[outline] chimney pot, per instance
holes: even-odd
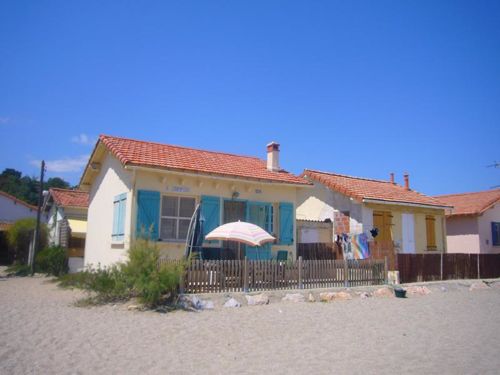
[[[409,181],[409,174],[407,173],[405,173],[404,176],[405,189],[408,190],[410,190]]]
[[[280,145],[276,142],[272,142],[268,144],[267,145],[267,169],[271,171],[278,171],[280,170],[279,161],[279,147]]]
[[[390,173],[390,181],[393,185],[395,183],[394,174],[395,173]]]

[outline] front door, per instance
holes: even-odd
[[[402,249],[404,253],[415,253],[415,235],[414,216],[413,214],[403,213],[402,216]]]

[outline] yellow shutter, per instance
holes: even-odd
[[[437,248],[436,244],[435,227],[435,217],[433,216],[427,215],[426,218],[426,223],[427,243],[427,249],[430,250],[436,250]]]
[[[391,212],[385,211],[374,211],[373,216],[373,226],[379,229],[379,234],[377,240],[382,241],[392,241],[392,233],[391,229],[392,223],[392,216]]]

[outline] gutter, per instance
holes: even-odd
[[[225,177],[218,174],[211,173],[205,172],[201,173],[191,172],[182,172],[170,169],[156,168],[152,167],[148,167],[133,165],[125,165],[123,169],[134,171],[142,171],[158,173],[167,172],[175,175],[198,178],[202,177],[209,178],[216,178],[221,180],[240,183],[245,182],[249,183],[250,182],[266,184],[272,185],[292,187],[299,188],[305,187],[306,188],[311,188],[314,186],[311,184],[306,184],[279,182],[255,178],[237,177]]]
[[[454,207],[452,206],[434,205],[424,204],[412,203],[406,202],[392,201],[380,199],[365,198],[361,200],[364,203],[379,203],[391,205],[405,206],[418,207],[424,208],[443,209],[450,209]]]

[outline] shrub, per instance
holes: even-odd
[[[36,219],[32,218],[26,218],[16,221],[9,229],[7,235],[8,241],[13,253],[13,257],[16,263],[27,264],[28,260],[30,242],[33,240],[33,236],[36,225]],[[45,247],[47,242],[47,228],[45,224],[41,223],[40,226],[40,248]]]
[[[151,245],[145,240],[138,240],[131,247],[129,251],[129,258],[127,262],[104,268],[99,267],[74,274],[65,275],[59,279],[61,287],[78,287],[94,294],[92,300],[96,303],[103,303],[114,302],[128,299],[132,297],[137,297],[139,301],[148,307],[153,307],[163,302],[169,297],[173,299],[178,291],[180,277],[184,271],[184,264],[180,262],[159,265],[159,252],[157,248]]]
[[[68,264],[67,253],[65,249],[61,247],[57,246],[52,246],[44,249],[39,253],[37,255],[35,265],[37,271],[52,275],[57,276],[67,273],[68,269]]]
[[[31,267],[25,264],[18,263],[14,263],[6,269],[6,271],[8,275],[22,276],[27,276],[31,274]]]

